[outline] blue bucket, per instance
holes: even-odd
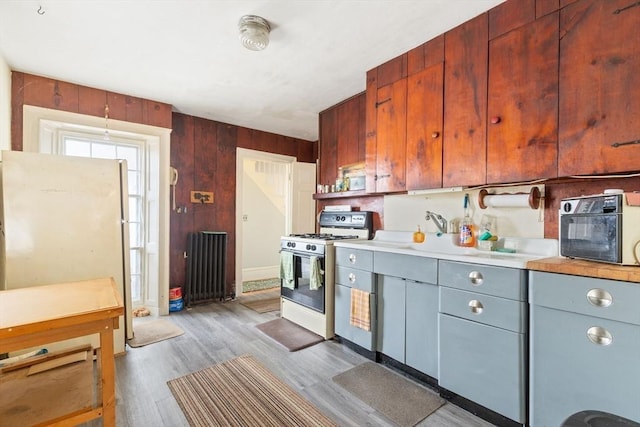
[[[184,299],[180,298],[179,299],[171,300],[169,302],[169,310],[170,312],[174,312],[181,311],[183,308],[183,300]]]

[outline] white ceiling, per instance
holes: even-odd
[[[502,0],[42,0],[0,0],[0,52],[11,69],[170,104],[176,112],[308,140],[318,140],[318,112],[365,90],[365,75],[367,71],[419,45],[504,1]],[[239,18],[246,14],[260,15],[272,25],[270,44],[266,50],[257,52],[244,49],[239,42],[237,25]]]

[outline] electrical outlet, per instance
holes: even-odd
[[[199,191],[191,191],[190,194],[190,201],[193,203],[212,204],[213,202],[213,192]]]

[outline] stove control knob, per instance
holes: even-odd
[[[306,246],[307,251],[308,250],[315,251],[316,249],[316,245],[308,244]]]
[[[296,244],[295,242],[287,242],[287,246],[293,248],[295,248]]]
[[[336,221],[340,221],[340,217],[338,214],[335,218]]]

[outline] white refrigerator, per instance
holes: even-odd
[[[0,166],[0,289],[11,289],[55,283],[77,281],[105,277],[113,277],[120,289],[125,305],[125,316],[121,316],[119,328],[114,331],[115,353],[124,353],[126,339],[132,338],[129,256],[127,169],[125,161],[63,156],[15,151],[3,151]],[[96,348],[100,343],[96,335],[45,347],[49,349],[90,342]]]

